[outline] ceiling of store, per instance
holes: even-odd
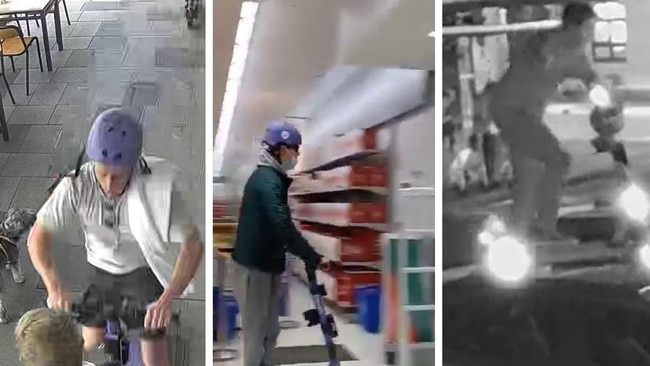
[[[426,35],[432,30],[434,21],[434,3],[429,0],[261,0],[257,19],[226,151],[226,159],[248,159],[253,147],[253,136],[259,135],[268,121],[286,116],[305,118],[343,81],[351,70],[347,67],[333,67],[342,63],[353,63],[374,66],[387,66],[433,68],[433,40]],[[215,132],[232,52],[232,44],[237,25],[240,1],[215,2],[214,42]],[[400,44],[411,44],[407,48]],[[396,59],[395,54],[403,56]]]
[[[214,103],[213,107],[214,113],[213,134],[216,135],[218,118],[221,108],[225,90],[228,73],[233,53],[233,47],[239,19],[242,0],[230,0],[228,1],[219,1],[213,2],[213,85],[214,93],[213,97]]]

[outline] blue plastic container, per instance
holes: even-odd
[[[239,311],[238,304],[234,298],[228,298],[226,301],[226,306],[227,322],[228,326],[226,335],[229,341],[234,339],[237,333],[237,318]]]
[[[213,286],[213,340],[217,342],[217,338],[219,326],[219,302],[224,300],[226,308],[227,336],[228,340],[232,340],[236,336],[237,322],[237,317],[239,313],[239,310],[237,302],[234,296],[226,294],[225,296],[221,296],[220,293],[219,288]]]
[[[358,309],[358,314],[357,314],[359,322],[366,332],[375,334],[380,332],[380,319],[381,297],[381,290],[380,286],[373,285],[371,286],[358,287],[355,291],[355,298]]]
[[[216,341],[217,336],[218,322],[218,312],[220,296],[220,292],[219,288],[215,286],[216,287],[213,287],[213,320],[213,341]]]

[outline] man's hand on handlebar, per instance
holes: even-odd
[[[172,316],[173,306],[173,298],[167,294],[165,292],[157,301],[148,307],[144,324],[145,329],[152,330],[165,329],[169,324]]]
[[[327,271],[331,269],[335,269],[339,267],[340,267],[340,263],[331,260],[325,257],[322,257],[320,262],[318,266],[318,269],[325,271]]]
[[[51,309],[62,311],[69,311],[71,308],[71,296],[68,290],[63,287],[62,285],[58,284],[52,290],[48,291],[47,306]]]

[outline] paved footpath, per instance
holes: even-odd
[[[7,65],[7,74],[17,105],[13,106],[4,88],[2,93],[9,123],[10,142],[0,141],[0,212],[12,207],[38,208],[44,200],[44,192],[55,174],[71,167],[90,127],[92,117],[99,109],[119,105],[128,105],[138,112],[145,127],[145,153],[171,159],[183,170],[186,198],[194,219],[203,228],[205,163],[204,158],[204,94],[204,30],[187,30],[183,15],[183,2],[179,0],[93,1],[66,0],[72,24],[68,26],[63,15],[64,51],[60,52],[52,39],[53,72],[39,72],[36,52],[30,52],[30,70],[25,69],[24,57],[16,58],[16,72]],[[173,340],[173,365],[204,365],[204,293],[199,293],[177,305],[181,308],[181,326]],[[58,237],[54,252],[56,265],[72,291],[81,291],[87,284],[89,271],[81,238],[77,227]],[[20,256],[28,279],[24,285],[12,285],[5,274],[9,313],[14,320],[27,310],[41,305],[46,294],[23,249]],[[0,326],[0,352],[3,366],[19,365],[12,337],[13,323]],[[25,74],[30,71],[30,96],[25,95]],[[33,22],[30,27],[34,35],[40,36],[40,31]],[[204,289],[205,279],[202,275],[197,284],[198,289]],[[47,22],[54,35],[53,16]]]
[[[546,122],[571,154],[573,160],[562,200],[562,206],[573,206],[592,202],[597,197],[608,196],[621,181],[620,176],[615,170],[611,157],[607,154],[595,154],[588,141],[594,136],[588,123],[588,117],[584,107],[555,107],[552,114],[547,115]],[[473,261],[472,246],[473,239],[486,213],[497,211],[503,212],[510,206],[509,193],[505,189],[460,199],[445,189],[443,210],[444,222],[444,259],[446,266],[462,264],[467,264]],[[646,103],[630,106],[626,112],[626,126],[620,137],[625,141],[631,166],[631,170],[645,182],[650,182],[650,105]]]

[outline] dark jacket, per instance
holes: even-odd
[[[302,236],[293,223],[288,202],[288,189],[292,180],[284,174],[269,166],[258,166],[249,178],[245,186],[241,207],[233,254],[233,260],[241,265],[268,273],[279,274],[285,271],[285,260],[287,251],[301,258],[306,264],[314,266],[319,264],[321,257]]]

